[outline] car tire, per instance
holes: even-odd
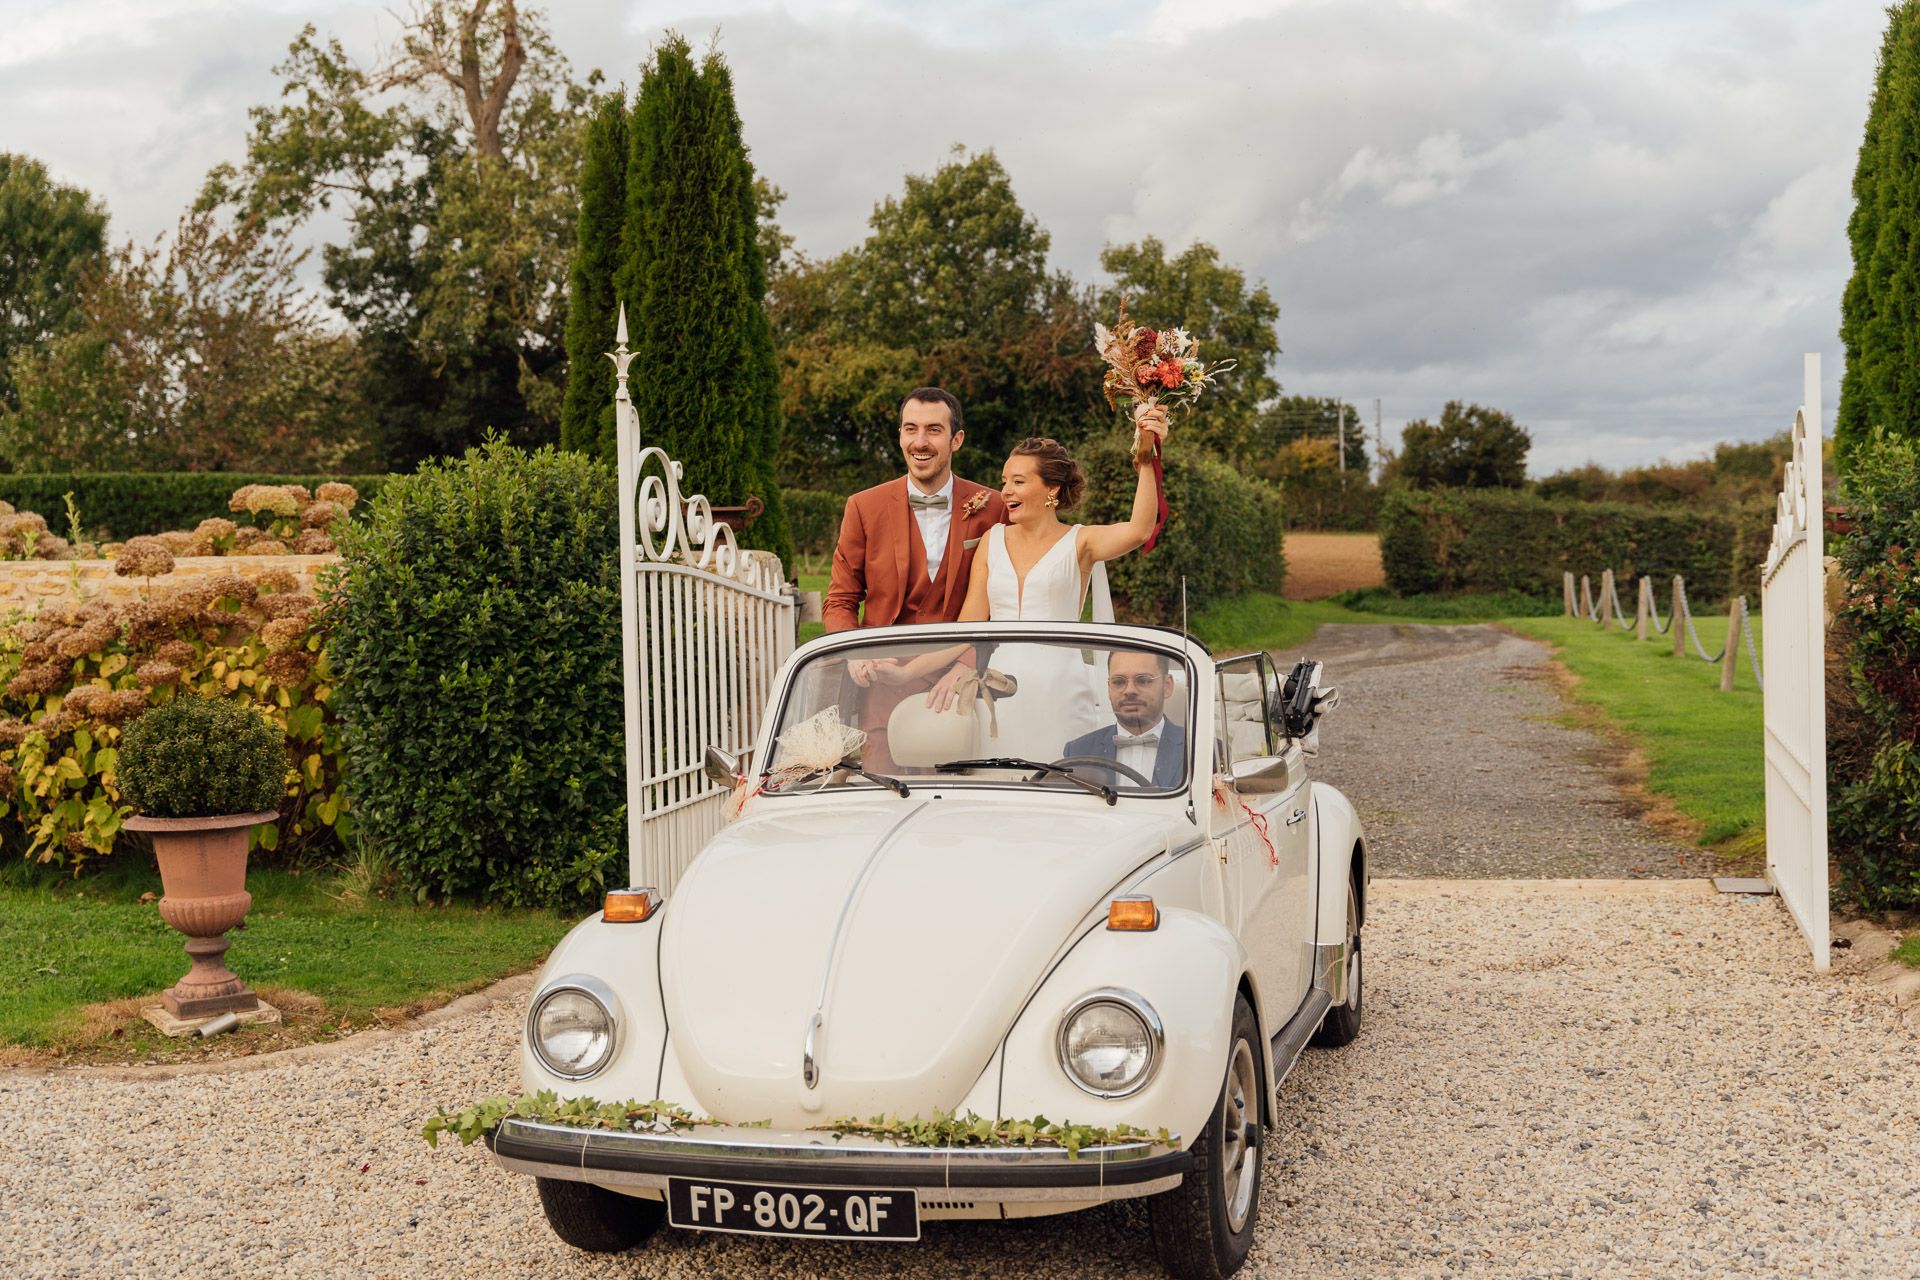
[[[572,1180],[535,1177],[543,1211],[553,1232],[564,1242],[576,1248],[597,1253],[613,1253],[628,1250],[654,1233],[665,1220],[665,1203],[623,1195],[596,1185]]]
[[[1224,1280],[1239,1270],[1251,1249],[1259,1205],[1259,1185],[1264,1147],[1260,1118],[1264,1087],[1259,1029],[1250,1005],[1242,994],[1234,1003],[1232,1044],[1220,1097],[1202,1132],[1189,1148],[1192,1164],[1178,1187],[1148,1198],[1147,1206],[1155,1250],[1166,1273],[1175,1280]]]
[[[1350,878],[1347,899],[1347,926],[1349,942],[1347,1001],[1331,1009],[1310,1042],[1319,1047],[1339,1047],[1350,1043],[1359,1035],[1362,1013],[1364,970],[1361,946],[1361,924],[1359,915],[1357,886]]]

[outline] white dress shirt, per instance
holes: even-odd
[[[918,525],[926,555],[928,576],[930,581],[937,578],[943,560],[951,525],[954,479],[950,471],[947,481],[937,494],[947,498],[946,507],[909,507]],[[920,493],[910,478],[908,484],[910,493]]]
[[[1156,741],[1143,743],[1127,741],[1134,736],[1122,725],[1116,725],[1116,762],[1133,769],[1144,777],[1153,779],[1159,748],[1159,740],[1166,732],[1167,725],[1164,717],[1138,737],[1153,737]]]

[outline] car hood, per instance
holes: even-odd
[[[714,840],[690,867],[665,910],[662,959],[663,994],[673,1049],[699,1106],[723,1120],[806,1125],[841,1116],[922,1115],[958,1106],[987,1064],[999,1041],[1075,925],[1134,868],[1168,845],[1168,823],[1129,809],[925,799],[796,806],[738,821]],[[815,1012],[816,1087],[803,1083],[803,1056]]]

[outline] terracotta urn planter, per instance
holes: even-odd
[[[165,893],[158,906],[164,922],[188,937],[184,948],[192,963],[188,973],[163,995],[163,1005],[170,1014],[181,1019],[203,1018],[230,1011],[243,1012],[258,1007],[258,996],[223,963],[229,944],[225,934],[245,920],[252,898],[244,887],[251,827],[278,819],[277,812],[267,812],[187,818],[128,817],[124,828],[149,834],[153,842]]]

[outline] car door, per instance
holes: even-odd
[[[1219,662],[1219,753],[1224,755],[1223,781],[1229,807],[1227,845],[1229,878],[1236,886],[1240,937],[1254,963],[1263,1024],[1276,1031],[1299,1005],[1311,981],[1313,902],[1305,772],[1298,747],[1278,739],[1268,716],[1269,695],[1277,680],[1264,653]]]

